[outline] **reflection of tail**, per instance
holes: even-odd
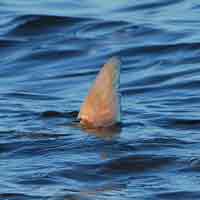
[[[113,58],[109,59],[107,63],[104,65],[99,73],[82,106],[78,115],[78,119],[80,119],[80,123],[85,126],[98,127],[104,127],[111,126],[120,121],[120,96],[119,92],[120,74],[120,60],[114,56]]]

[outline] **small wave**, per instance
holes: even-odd
[[[53,60],[53,61],[61,59],[65,59],[67,57],[77,57],[82,55],[86,53],[85,52],[81,50],[55,50],[51,49],[53,50],[42,50],[33,52],[30,54],[20,58],[20,60],[25,61],[38,60],[48,61]]]
[[[175,161],[176,158],[172,157],[164,157],[153,155],[128,155],[130,156],[119,157],[121,158],[114,159],[99,163],[100,164],[88,165],[83,165],[79,168],[91,170],[93,169],[97,170],[99,174],[105,175],[110,174],[114,176],[115,174],[119,175],[121,174],[122,175],[126,173],[129,174],[141,172],[145,172],[154,170],[159,169],[163,167],[165,167]]]
[[[14,154],[15,156],[15,158],[25,158],[30,156],[34,157],[35,156],[41,156],[47,154],[52,148],[54,149],[58,145],[54,144],[49,138],[47,139],[39,140],[19,140],[15,142],[11,142],[3,143],[1,145],[1,152],[6,152],[6,156],[8,157],[10,156],[11,158]],[[44,150],[44,146],[45,144],[46,148]],[[25,137],[23,138],[25,139]]]
[[[171,72],[167,70],[165,72],[165,69],[161,70],[155,74],[149,74],[144,76],[140,76],[139,79],[135,77],[135,80],[129,81],[123,85],[123,87],[121,91],[123,95],[132,95],[150,93],[154,93],[154,94],[158,93],[165,92],[169,94],[169,91],[176,90],[189,90],[194,89],[194,90],[199,88],[199,80],[196,80],[196,78],[190,78],[190,79],[187,77],[197,76],[200,72],[200,71],[199,67],[195,68],[191,68],[189,67],[185,69],[180,69],[177,65]],[[172,101],[169,95],[169,98],[165,101],[168,101],[168,105],[173,102]],[[189,98],[188,100],[180,99],[182,100],[178,103],[183,103],[183,101],[189,101]],[[172,100],[176,101],[176,98]]]
[[[103,36],[114,33],[117,34],[115,33],[119,30],[121,30],[128,26],[129,24],[128,22],[120,21],[104,21],[100,20],[98,21],[94,21],[91,23],[87,24],[78,31],[77,35],[82,38],[84,35],[87,38],[98,38],[99,36]]]
[[[168,165],[172,163],[172,161],[173,163],[175,158],[169,157],[164,157],[149,155],[138,155],[134,156],[130,156],[124,157],[114,160],[114,159],[105,163],[104,164],[101,169],[101,172],[106,174],[109,173],[113,174],[114,175],[116,173],[132,173],[143,172],[151,170],[159,169],[160,168]]]
[[[129,56],[134,54],[135,55],[146,54],[150,55],[157,54],[160,56],[160,55],[165,54],[165,56],[169,54],[170,54],[174,53],[178,51],[183,51],[184,49],[185,55],[187,52],[191,53],[191,51],[199,50],[200,46],[200,43],[196,42],[194,43],[186,43],[168,44],[152,45],[148,45],[135,47],[125,48],[127,49],[121,50],[118,53],[118,54],[123,57],[124,56]]]
[[[183,200],[194,199],[199,199],[200,193],[199,191],[189,191],[185,190],[187,191],[181,190],[183,191],[177,191],[167,192],[163,192],[156,195],[156,196],[158,199],[169,200],[167,199],[175,200],[179,199]]]
[[[78,113],[77,111],[65,112],[66,113],[55,111],[45,111],[41,113],[41,117],[44,118],[50,118],[54,117],[52,118],[57,117],[65,117],[76,118],[78,114]]]
[[[155,148],[161,149],[162,148],[166,149],[167,148],[183,148],[184,146],[192,144],[192,143],[187,141],[174,138],[170,137],[165,137],[161,138],[157,138],[151,139],[140,141],[140,145],[138,145],[138,148],[141,149],[148,150],[146,149],[151,149],[151,150]]]
[[[64,27],[65,29],[74,25],[74,24],[82,22],[87,19],[80,18],[76,17],[70,17],[64,16],[66,17],[57,16],[37,15],[24,15],[15,18],[12,23],[15,23],[16,25],[13,29],[9,31],[9,35],[22,36],[29,35],[33,35],[37,34],[41,35],[42,33],[46,34],[47,33],[52,29]]]
[[[168,93],[168,95],[173,91],[184,91],[188,90],[189,91],[193,90],[194,91],[199,89],[199,87],[200,81],[195,78],[186,78],[193,75],[196,76],[200,71],[199,69],[187,69],[185,70],[180,70],[175,72],[167,73],[169,72],[158,73],[155,75],[149,75],[145,77],[141,77],[139,78],[141,79],[137,80],[130,81],[124,85],[122,90],[121,91],[122,95],[131,95],[153,93],[154,95],[157,94]],[[168,98],[168,103],[170,103],[172,99]],[[175,98],[174,101],[176,101]]]
[[[73,72],[67,73],[69,74],[65,74],[49,77],[47,78],[49,79],[58,79],[73,78],[85,76],[96,75],[98,72],[98,70],[84,71],[81,72],[81,69],[80,72],[78,72],[76,71],[72,73]]]
[[[181,118],[171,117],[166,117],[166,118],[162,120],[161,118],[159,121],[159,126],[163,127],[179,129],[185,129],[189,130],[190,128],[190,130],[199,129],[200,127],[200,119]]]
[[[52,96],[39,94],[32,93],[22,92],[12,92],[8,93],[4,93],[4,96],[7,97],[11,97],[19,99],[24,99],[39,100],[60,100],[60,98]]]
[[[9,39],[5,38],[7,39],[0,39],[0,49],[6,48],[19,46],[24,44],[25,41],[24,40],[14,39]]]
[[[130,6],[130,5],[126,7],[122,8],[121,8],[117,11],[122,12],[127,12],[136,11],[140,11],[144,10],[144,11],[157,9],[161,9],[165,7],[171,6],[172,5],[177,4],[182,2],[182,0],[173,1],[173,0],[164,0],[160,1],[147,3],[140,3],[137,5]]]
[[[5,200],[5,199],[14,200],[18,199],[23,200],[30,199],[28,200],[42,199],[45,197],[41,196],[33,195],[35,196],[21,193],[13,193],[9,192],[11,193],[1,193],[0,195],[0,199]]]

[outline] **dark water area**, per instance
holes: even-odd
[[[200,199],[200,151],[199,147],[200,133],[200,3],[194,0],[188,1],[181,0],[125,1],[82,0],[84,1],[52,0],[27,1],[23,0],[1,0],[0,5],[0,182],[0,200],[7,200],[92,200],[137,199],[141,200],[190,199]],[[109,131],[84,130],[72,123],[75,119],[80,106],[101,66],[112,56],[118,56],[122,60],[121,83],[122,105],[122,119],[123,123],[120,129]]]

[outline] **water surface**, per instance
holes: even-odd
[[[112,2],[96,0],[71,1],[63,0],[42,0],[38,1],[28,0],[1,0],[0,5],[0,138],[0,199],[19,200],[26,199],[30,200],[93,199],[99,200],[104,199],[139,199],[143,200],[168,199],[200,199],[200,179],[199,175],[200,167],[199,146],[200,112],[200,38],[199,34],[200,30],[199,14],[200,4],[196,1],[171,0],[137,1],[116,1]],[[120,130],[108,132],[99,132],[82,130],[71,123],[74,119],[86,94],[101,66],[110,56],[119,56],[122,61],[121,83],[122,103],[122,116],[123,124]]]

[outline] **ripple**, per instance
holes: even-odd
[[[24,40],[14,39],[0,39],[0,48],[2,49],[10,47],[14,47],[24,44]]]
[[[189,130],[199,129],[200,125],[200,120],[198,119],[182,118],[183,119],[179,118],[172,117],[168,118],[170,117],[166,118],[168,117],[164,118],[166,119],[160,120],[160,126],[171,128],[180,129],[184,129],[188,130],[191,129]]]
[[[47,51],[43,50],[41,51],[37,51],[33,52],[30,54],[26,56],[21,58],[21,60],[25,61],[36,60],[41,60],[48,61],[52,60],[53,61],[66,58],[67,57],[77,57],[82,55],[86,53],[81,50],[49,50]]]
[[[165,167],[175,161],[175,158],[169,157],[162,157],[154,155],[131,155],[123,157],[106,161],[99,164],[91,165],[85,165],[87,166],[82,165],[81,168],[85,169],[85,167],[91,170],[94,169],[98,170],[100,174],[105,175],[119,175],[136,173],[141,172],[141,173],[158,169]]]
[[[43,101],[48,100],[58,100],[61,98],[46,95],[38,94],[31,93],[25,92],[14,92],[5,94],[4,93],[4,97],[11,97],[19,99],[24,99],[39,100],[45,100]]]
[[[83,27],[81,29],[77,34],[79,37],[83,37],[83,36],[91,38],[96,38],[96,39],[100,37],[114,33],[115,33],[119,30],[126,28],[129,24],[129,23],[121,21],[104,21],[100,20],[102,21],[95,21],[86,25]]]
[[[163,199],[174,199],[174,200],[178,198],[185,200],[190,199],[198,199],[200,194],[200,192],[196,191],[191,192],[186,190],[185,192],[184,190],[182,191],[166,192],[161,193],[155,196],[157,196],[160,200],[160,198]]]
[[[29,200],[43,199],[43,197],[38,195],[39,196],[34,196],[21,193],[1,193],[0,196],[1,199],[8,199],[13,200],[18,199],[22,200],[31,199]]]
[[[57,117],[68,117],[73,118],[77,117],[78,113],[77,111],[66,112],[66,113],[55,111],[45,111],[41,113],[41,117],[44,118],[50,118],[54,117],[52,118]]]
[[[167,0],[168,1],[149,2],[151,3],[139,3],[137,6],[137,4],[132,6],[128,6],[124,8],[119,9],[119,11],[124,12],[139,11],[143,10],[146,11],[156,9],[162,9],[164,7],[172,6],[172,5],[181,3],[183,1],[181,0],[175,1],[171,0]]]
[[[135,55],[140,54],[149,54],[147,55],[156,54],[163,54],[167,55],[177,51],[182,51],[184,48],[184,53],[189,52],[197,50],[199,50],[200,46],[200,43],[179,43],[177,44],[172,44],[154,45],[144,46],[138,47],[134,47],[128,48],[119,52],[120,55],[122,56],[126,56],[130,55],[134,53]]]
[[[65,25],[65,28],[70,27],[77,23],[79,23],[87,19],[85,19],[73,17],[64,17],[56,16],[38,15],[24,15],[18,17],[13,20],[15,22],[11,22],[17,24],[13,30],[9,31],[9,35],[17,36],[34,35],[48,34],[52,29],[56,29],[63,28],[63,25]]]

